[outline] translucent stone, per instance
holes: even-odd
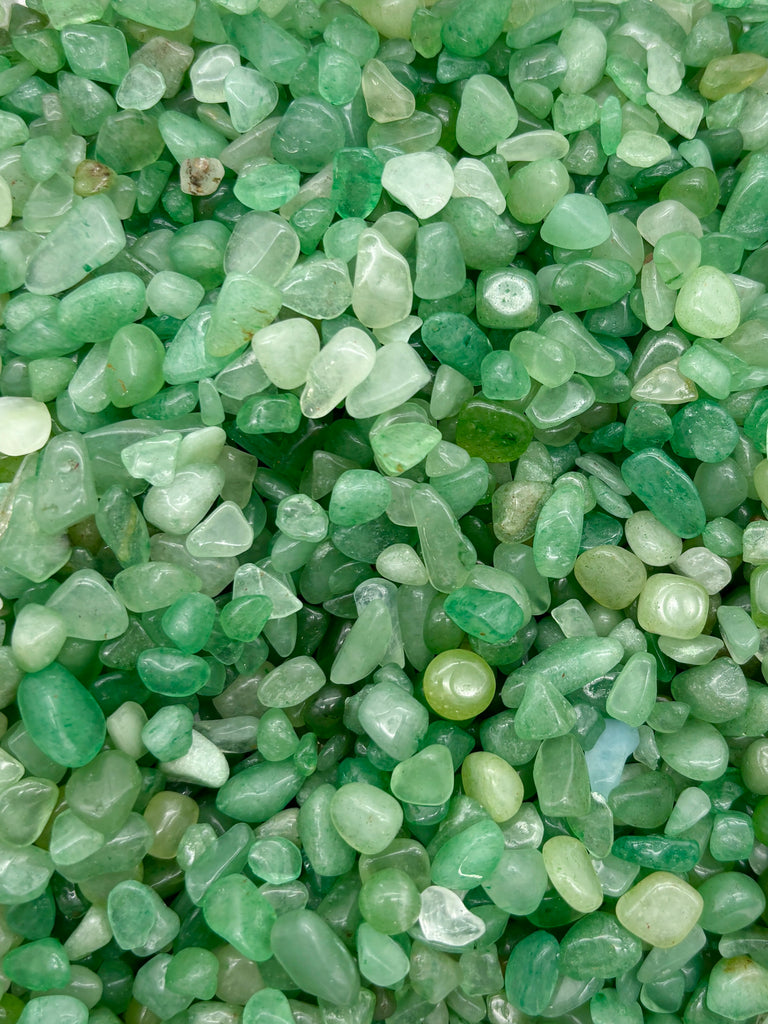
[[[448,650],[435,657],[427,668],[424,679],[424,694],[431,708],[442,717],[458,721],[462,721],[481,713],[489,704],[493,698],[495,690],[495,680],[493,672],[483,659],[470,651]]]
[[[338,790],[331,803],[331,817],[335,828],[348,844],[362,853],[371,854],[379,853],[386,848],[396,835],[402,821],[402,811],[399,805],[391,796],[365,783],[349,783]]]
[[[624,927],[653,946],[668,949],[683,941],[697,923],[703,908],[703,901],[698,892],[680,878],[667,872],[658,871],[650,874],[621,897],[616,906],[617,917]]]
[[[591,196],[572,194],[559,200],[544,220],[541,229],[541,236],[545,241],[565,249],[590,249],[604,242],[610,237],[611,229],[609,219],[604,207],[598,200]]]
[[[639,558],[620,548],[609,546],[596,546],[581,554],[575,562],[574,569],[576,577],[580,584],[591,597],[604,607],[615,608],[627,607],[641,592],[646,582],[647,576]]]
[[[507,90],[501,87],[498,80],[488,75],[474,75],[467,82],[463,92],[456,125],[457,141],[466,152],[476,156],[486,153],[499,143],[509,138],[517,126],[518,118],[516,107]]]
[[[408,209],[422,221],[441,211],[453,194],[453,171],[448,163],[434,153],[408,153],[402,156],[394,157],[385,164],[381,179],[382,184],[392,197]]]
[[[19,686],[17,698],[22,719],[33,740],[55,763],[77,768],[91,761],[101,747],[106,731],[103,713],[94,699],[72,674],[54,661],[43,670],[24,676]]]
[[[709,600],[705,589],[698,583],[687,578],[665,573],[659,573],[650,577],[641,592],[638,604],[638,620],[642,628],[661,635],[683,640],[692,639],[701,633],[705,625],[709,608]]]
[[[378,123],[388,123],[410,117],[415,111],[415,100],[412,93],[399,82],[383,62],[377,59],[371,59],[366,62],[362,74],[362,91],[368,115]]]
[[[603,901],[603,893],[586,850],[580,840],[567,836],[555,836],[545,842],[542,851],[547,872],[551,882],[565,902],[581,913],[588,913],[597,909]]]
[[[125,235],[114,205],[106,196],[96,195],[85,199],[70,211],[37,249],[28,266],[26,283],[29,290],[37,294],[55,294],[76,284],[91,271],[107,263],[125,247]]]
[[[681,327],[694,335],[715,338],[721,338],[731,333],[738,327],[740,320],[740,307],[736,291],[728,276],[715,268],[702,266],[695,270],[685,281],[679,292],[675,307],[675,315]]]
[[[485,752],[477,752],[466,757],[462,766],[462,781],[465,793],[480,803],[487,811],[493,820],[499,822],[506,821],[518,811],[522,803],[523,797],[522,783],[518,774],[506,761],[494,754]]]
[[[0,399],[0,452],[9,456],[23,456],[36,451],[43,447],[50,436],[51,428],[51,418],[46,405],[31,398],[6,396]]]
[[[421,897],[421,908],[418,921],[421,931],[427,941],[436,943],[444,947],[455,948],[467,945],[479,939],[485,932],[485,925],[479,917],[466,909],[458,895],[445,887],[434,885],[423,890]]]
[[[371,370],[375,359],[375,347],[366,334],[358,328],[344,327],[327,343],[307,367],[307,380],[301,398],[302,411],[307,417],[318,418],[325,415],[347,396],[356,384],[361,383]]]

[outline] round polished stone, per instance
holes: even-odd
[[[668,573],[659,573],[650,577],[641,591],[638,603],[638,622],[642,629],[663,636],[683,640],[690,640],[700,635],[705,626],[709,609],[709,599],[705,589],[694,580]]]
[[[495,674],[485,660],[473,652],[455,649],[444,651],[433,659],[426,668],[423,682],[425,698],[433,711],[444,718],[461,721],[475,717],[487,708],[495,695]]]

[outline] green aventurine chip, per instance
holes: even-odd
[[[36,0],[7,7],[0,56],[0,1024],[515,1024],[533,1020],[614,1024],[711,1024],[768,1019],[764,854],[768,838],[768,297],[768,29],[759,0],[714,3],[417,0],[200,0]]]

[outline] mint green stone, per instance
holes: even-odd
[[[460,628],[470,635],[491,643],[501,643],[511,640],[522,625],[524,620],[523,611],[514,599],[507,594],[471,587],[462,587],[452,592],[445,601],[445,612]]]
[[[24,676],[19,685],[17,699],[22,720],[32,739],[42,751],[56,763],[70,767],[78,767],[89,763],[96,755],[104,742],[106,727],[103,713],[92,696],[69,671],[56,661],[43,670]]]
[[[432,881],[435,885],[458,889],[470,888],[488,881],[501,860],[504,848],[503,834],[496,823],[487,818],[468,826],[444,842],[433,858],[431,871]]]
[[[294,1024],[295,1019],[288,999],[280,990],[272,988],[262,988],[250,997],[243,1008],[242,1015],[243,1024]]]
[[[541,228],[541,236],[544,241],[564,249],[590,249],[608,240],[611,233],[611,225],[605,208],[601,202],[593,196],[574,193],[560,199],[546,217]]]
[[[121,949],[128,949],[145,956],[160,950],[177,935],[180,924],[178,916],[168,908],[153,890],[139,882],[123,881],[111,890],[107,902],[107,913],[114,940]]]
[[[559,945],[555,937],[546,932],[537,931],[527,936],[514,947],[507,963],[505,975],[505,990],[507,998],[511,1004],[527,1014],[537,1015],[546,1009],[553,995],[558,978],[558,972],[560,953]]]
[[[623,974],[638,963],[642,955],[642,946],[639,940],[619,924],[613,916],[602,912],[595,912],[575,924],[567,931],[560,944],[560,969],[563,973],[580,980],[588,981],[595,977],[608,978]]]
[[[440,807],[451,797],[454,786],[454,775],[453,760],[447,746],[435,743],[425,747],[409,758],[400,761],[393,769],[390,784],[392,795],[401,802],[426,806]]]
[[[529,421],[510,405],[478,397],[468,400],[460,411],[457,425],[456,442],[472,456],[477,456],[489,462],[505,462],[518,458],[527,447],[533,435],[533,428]]]
[[[298,988],[335,1006],[348,1006],[356,1000],[360,989],[359,975],[352,957],[340,939],[317,913],[307,909],[289,911],[281,916],[273,926],[271,940],[274,956]]]
[[[170,705],[159,710],[143,727],[141,733],[141,740],[150,752],[160,761],[170,761],[183,756],[191,748],[194,717],[191,711],[183,705]]]
[[[616,259],[585,259],[571,261],[558,271],[552,283],[552,296],[557,305],[569,312],[579,312],[607,306],[618,301],[629,292],[635,281],[635,271],[626,263]]]
[[[270,942],[270,932],[276,919],[276,913],[273,907],[251,882],[242,875],[230,874],[212,884],[205,894],[202,903],[203,914],[208,927],[227,941],[249,959],[259,962],[269,959],[272,954]]]
[[[137,670],[144,685],[153,692],[171,696],[189,696],[204,687],[210,679],[211,670],[207,662],[197,656],[184,654],[172,648],[151,648],[141,652],[137,660]]]
[[[212,598],[202,594],[193,593],[180,597],[166,609],[161,620],[162,629],[176,647],[184,654],[194,654],[203,648],[211,634],[216,616],[216,607]]]
[[[622,465],[621,470],[624,481],[663,525],[680,537],[687,538],[696,536],[704,529],[706,518],[700,498],[692,482],[685,472],[662,451],[655,448],[648,448],[630,456]]]
[[[402,948],[393,938],[383,934],[364,921],[358,928],[356,939],[358,963],[361,975],[370,983],[391,988],[405,977],[409,969],[409,960]]]
[[[768,969],[757,963],[748,956],[739,956],[731,958],[719,960],[712,969],[707,988],[706,1005],[711,1013],[742,1021],[765,1012],[768,1005]]]
[[[11,981],[24,988],[34,991],[43,991],[64,987],[69,983],[71,972],[69,959],[60,942],[53,938],[45,938],[33,942],[29,942],[6,954],[3,960],[3,971]]]
[[[169,989],[177,994],[196,997],[201,1000],[212,999],[216,992],[219,963],[214,954],[206,949],[195,947],[187,947],[174,955],[168,967],[166,975],[166,984]]]

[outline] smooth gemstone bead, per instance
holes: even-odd
[[[10,456],[23,456],[39,450],[44,446],[50,435],[51,429],[51,418],[47,408],[43,403],[30,398],[11,396],[3,396],[0,400],[0,453]]]
[[[554,992],[558,976],[560,950],[557,940],[547,932],[536,931],[522,939],[513,949],[505,970],[505,994],[512,1005],[520,1008],[523,1013],[537,1015],[547,1008]]]
[[[480,939],[485,933],[485,925],[482,919],[466,908],[457,894],[445,887],[438,885],[432,885],[423,890],[421,898],[421,909],[418,923],[427,942],[454,949],[468,945]]]
[[[203,914],[208,927],[227,941],[246,957],[257,962],[269,959],[272,954],[269,935],[276,918],[276,911],[251,881],[241,875],[231,874],[214,882],[208,889],[202,901]]]
[[[590,249],[606,241],[610,236],[611,228],[607,213],[601,202],[593,197],[574,193],[560,199],[546,217],[541,228],[541,236],[544,241],[564,249]]]
[[[722,959],[713,967],[707,988],[706,1007],[713,1014],[726,1015],[736,1020],[746,1020],[755,1014],[763,1013],[768,1005],[768,970],[747,956],[739,956],[731,958]]]
[[[393,769],[390,784],[392,795],[401,802],[415,805],[441,807],[452,795],[454,783],[453,762],[449,749],[441,744],[430,744],[410,757],[399,762]]]
[[[20,683],[17,698],[23,722],[33,740],[55,763],[73,767],[84,765],[91,761],[101,747],[106,733],[106,725],[102,711],[92,696],[71,673],[56,661],[40,671],[24,676]]]
[[[271,943],[274,956],[299,989],[316,996],[335,1006],[349,1006],[357,999],[360,984],[358,973],[351,955],[338,937],[319,915],[309,909],[287,911],[275,922],[271,934]]]
[[[581,913],[588,913],[597,909],[603,901],[602,889],[586,850],[580,840],[567,836],[555,836],[545,842],[542,852],[547,873],[553,885],[566,903]]]
[[[392,797],[373,786],[358,781],[342,786],[337,792],[330,804],[331,819],[335,828],[348,844],[362,853],[370,854],[381,853],[395,837],[402,822],[402,808]]]
[[[476,156],[482,155],[511,136],[519,122],[515,104],[506,89],[500,87],[498,80],[488,75],[478,74],[468,79],[462,93],[461,102],[456,124],[456,134],[459,145],[467,152]],[[452,22],[448,22],[443,31],[443,37],[454,34],[449,27]],[[476,9],[472,17],[479,15]]]
[[[566,933],[560,944],[560,970],[570,977],[588,981],[595,977],[614,977],[630,970],[638,963],[642,955],[642,946],[638,939],[619,924],[614,917],[604,913],[597,912],[573,925]]]
[[[360,725],[382,750],[399,763],[415,755],[421,740],[427,731],[428,715],[423,706],[394,683],[382,682],[375,685],[362,700],[358,710]]]
[[[432,859],[431,878],[435,885],[461,890],[487,881],[498,866],[504,850],[503,834],[499,826],[486,817],[470,825],[445,841]]]
[[[92,271],[107,263],[125,247],[125,235],[114,205],[107,196],[97,195],[85,199],[68,213],[37,249],[28,266],[26,284],[29,290],[37,294],[51,295],[71,287]]]
[[[657,746],[662,757],[668,764],[685,777],[701,781],[707,781],[719,778],[726,769],[728,757],[726,742],[716,728],[708,723],[691,719],[676,733],[657,735]]]
[[[520,668],[515,670],[508,676],[501,693],[503,702],[510,707],[519,706],[527,682],[538,676],[544,678],[551,683],[562,693],[566,694],[581,688],[609,671],[620,661],[624,653],[622,645],[616,639],[597,637],[578,637],[562,640],[536,655]]]
[[[468,451],[469,455],[484,458],[489,462],[504,462],[518,458],[526,449],[533,435],[533,427],[527,419],[509,405],[499,402],[492,402],[484,398],[476,397],[468,401],[460,411],[457,425],[456,442]]]
[[[448,650],[436,656],[427,667],[424,676],[424,695],[431,708],[443,718],[460,721],[475,717],[488,707],[495,693],[495,677],[493,671],[484,659],[470,651]]]
[[[683,941],[696,924],[701,914],[704,902],[698,892],[680,878],[667,872],[657,871],[649,875],[619,898],[616,908],[616,914],[621,924],[628,930],[653,946],[668,949]]]
[[[741,315],[737,292],[728,276],[715,268],[702,266],[692,272],[682,285],[675,306],[675,315],[681,327],[695,335],[716,338],[721,338],[731,333],[738,327]]]
[[[710,932],[717,934],[729,933],[750,926],[765,909],[765,895],[755,880],[738,872],[726,871],[706,879],[698,890],[704,902],[701,918],[701,927]]]
[[[107,906],[108,919],[115,940],[120,948],[133,950],[140,955],[147,956],[157,952],[177,935],[180,924],[178,916],[166,906],[155,892],[139,882],[125,881],[118,884],[109,894]]]
[[[687,538],[696,536],[704,529],[706,516],[699,496],[692,482],[682,469],[659,449],[648,448],[631,456],[622,464],[622,476],[625,482],[662,524],[680,537]]]
[[[659,573],[649,578],[642,591],[638,603],[638,620],[642,628],[654,633],[682,640],[690,640],[699,635],[704,628],[709,608],[709,600],[704,588],[693,580],[665,573]]]
[[[507,821],[517,813],[523,801],[523,787],[519,774],[502,758],[487,752],[476,752],[468,755],[462,765],[462,782],[465,794],[479,802],[485,809],[493,821],[500,822]]]

